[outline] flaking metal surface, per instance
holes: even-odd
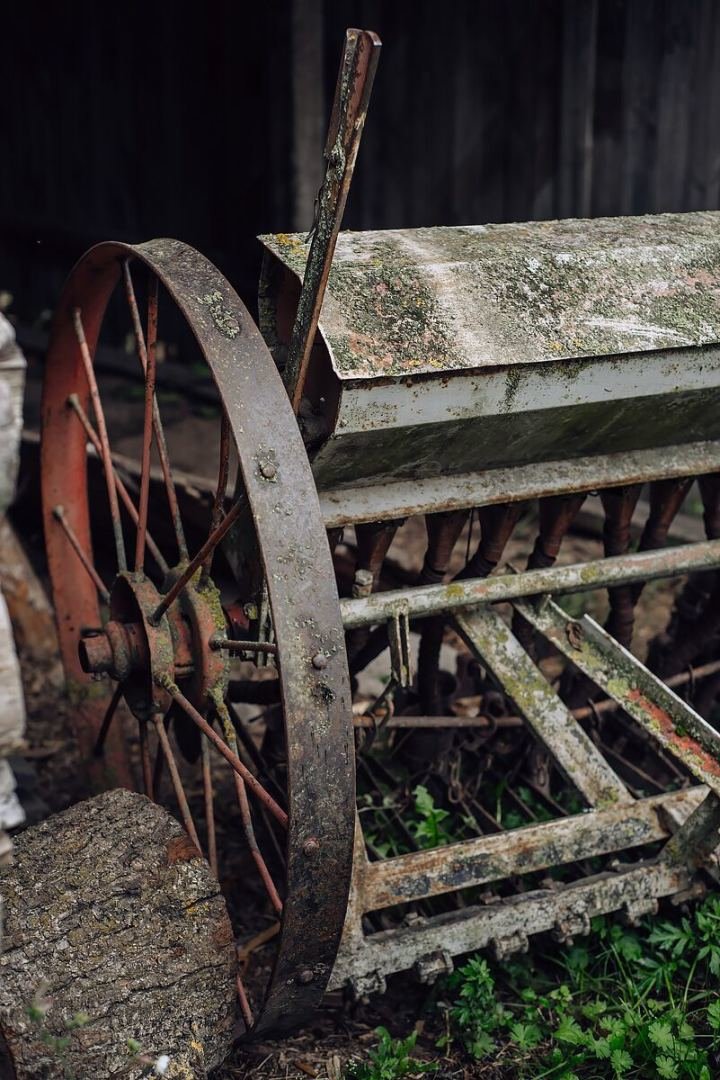
[[[669,837],[665,812],[685,817],[700,804],[709,789],[699,785],[691,789],[653,797],[605,809],[469,840],[447,846],[368,863],[356,875],[355,887],[359,893],[363,911],[367,912],[498,881],[502,879],[644,845]]]
[[[507,696],[514,702],[532,730],[550,752],[562,771],[591,806],[601,807],[633,801],[626,787],[535,665],[498,612],[489,606],[471,613],[459,614],[456,619],[457,628],[471,650],[493,673]]]
[[[362,985],[369,978],[378,987],[386,975],[411,968],[419,958],[443,949],[452,957],[505,942],[514,942],[526,948],[530,935],[553,930],[567,923],[588,927],[592,917],[629,907],[651,899],[675,894],[689,886],[691,877],[683,867],[647,863],[622,873],[600,875],[572,885],[522,894],[498,901],[485,907],[474,907],[428,919],[420,919],[412,925],[367,936],[346,934],[330,984],[331,990],[347,984]]]

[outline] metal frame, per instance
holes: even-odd
[[[549,597],[547,592],[567,593],[698,570],[716,569],[720,563],[720,541],[710,541],[665,551],[647,552],[585,564],[402,590],[341,602],[346,629],[394,619],[399,609],[416,619],[452,613],[457,627],[472,651],[493,673],[528,724],[589,805],[586,813],[376,862],[368,861],[359,816],[356,820],[353,884],[343,938],[330,987],[349,986],[357,996],[384,989],[387,974],[412,969],[426,983],[453,969],[453,956],[487,947],[499,958],[527,948],[530,935],[551,930],[560,942],[589,931],[592,916],[620,910],[630,922],[656,909],[659,897],[685,897],[705,888],[695,872],[701,867],[717,877],[717,850],[720,839],[720,735],[704,720],[590,618],[571,619]],[[642,728],[702,782],[688,789],[636,800],[565,706],[491,603],[510,600],[518,613],[621,706]],[[509,876],[534,872],[595,856],[626,852],[664,841],[660,854],[574,883],[503,898],[490,898],[487,904],[429,918],[412,917],[406,926],[373,934],[363,932],[364,914],[499,881]]]

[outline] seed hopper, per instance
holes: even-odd
[[[491,949],[499,958],[527,947],[531,935],[547,931],[561,942],[588,931],[593,915],[613,912],[631,922],[656,909],[659,899],[693,897],[714,880],[720,816],[720,735],[702,714],[717,692],[720,535],[720,213],[702,212],[636,218],[338,233],[380,46],[374,34],[348,31],[326,151],[327,170],[311,235],[265,235],[257,326],[225,278],[198,252],[175,240],[99,244],[74,267],[57,309],[44,389],[42,454],[45,537],[62,648],[79,747],[97,783],[141,783],[148,796],[169,801],[233,895],[234,912],[261,905],[261,929],[240,941],[239,1001],[248,1033],[284,1029],[306,1021],[329,987],[363,994],[383,988],[390,973],[411,971],[429,983],[471,949]],[[218,397],[219,476],[206,514],[204,542],[189,546],[156,391],[159,308],[212,373]],[[114,456],[93,361],[105,320],[124,307],[145,381],[140,480],[133,490]],[[688,575],[667,627],[659,625],[645,664],[632,653],[633,620],[647,582]],[[589,492],[598,494],[604,511],[603,556],[577,564],[555,559]],[[388,581],[389,547],[409,519],[425,521],[422,564]],[[705,539],[667,546],[671,524],[695,481],[704,507]],[[407,821],[419,789],[444,813],[434,847]],[[537,506],[536,538],[522,565],[502,562],[521,515]],[[582,613],[575,595],[608,589],[605,625]],[[108,574],[94,528],[99,514],[114,547],[115,568]],[[631,551],[631,521],[645,488],[645,520],[638,548]],[[368,670],[381,671],[381,689],[371,701],[364,690]],[[105,483],[101,501],[90,487],[90,461]]]

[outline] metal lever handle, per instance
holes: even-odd
[[[358,152],[381,46],[380,38],[371,31],[348,29],[337,81],[334,101],[325,148],[326,170],[318,205],[284,376],[294,410],[298,412],[333,256]]]

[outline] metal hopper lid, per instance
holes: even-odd
[[[320,323],[336,372],[342,380],[407,377],[416,374],[682,348],[720,342],[720,212],[703,211],[683,214],[340,233]],[[309,247],[300,233],[260,236],[261,242],[302,280]]]

